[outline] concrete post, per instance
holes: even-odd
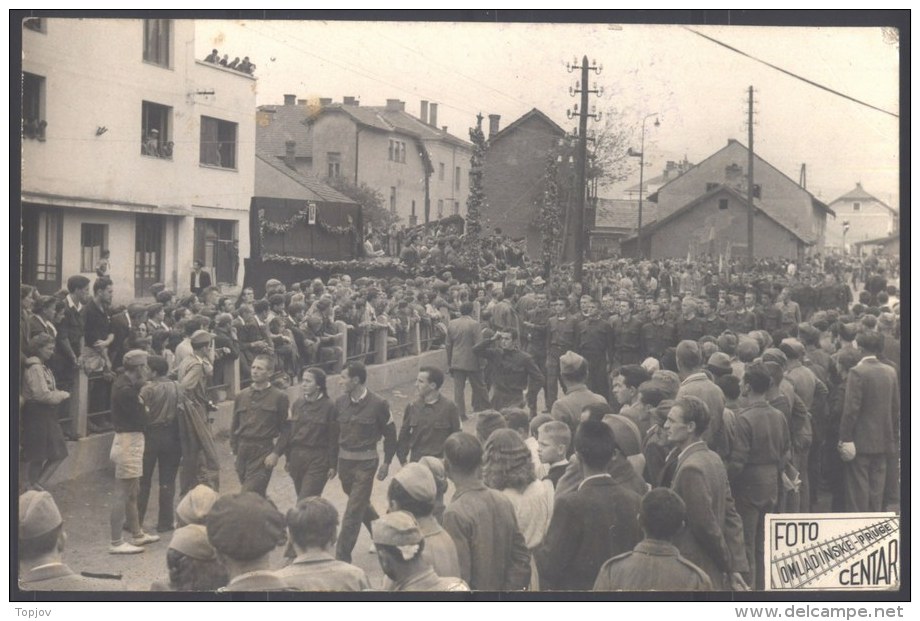
[[[227,386],[227,399],[233,399],[241,391],[241,371],[238,359],[228,359],[225,361],[224,376]]]
[[[409,334],[409,355],[418,356],[421,352],[420,322],[413,321],[410,327]]]
[[[381,364],[387,362],[387,342],[388,330],[383,326],[375,327],[373,336],[374,342],[374,364]]]
[[[75,372],[74,383],[69,402],[72,429],[75,437],[82,438],[87,436],[88,422],[88,402],[89,398],[88,381],[88,377],[81,367],[78,367]]]
[[[339,359],[336,366],[338,371],[339,370],[343,369],[347,363],[347,343],[348,325],[343,321],[339,320],[334,322],[337,334],[335,345],[340,349]]]

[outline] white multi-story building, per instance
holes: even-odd
[[[22,280],[50,294],[61,289],[70,275],[83,274],[92,278],[102,250],[110,250],[110,268],[117,303],[150,296],[149,286],[158,281],[177,292],[189,291],[192,260],[201,260],[217,285],[230,292],[241,284],[243,258],[249,255],[249,206],[254,187],[255,77],[194,58],[194,22],[190,20],[145,19],[128,20],[44,18],[27,20],[23,27]]]

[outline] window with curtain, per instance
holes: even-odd
[[[146,19],[144,22],[144,36],[143,61],[166,67],[170,67],[170,38],[171,20],[165,19]]]
[[[108,225],[100,224],[81,223],[81,272],[93,272],[97,263],[101,257],[101,253],[105,248],[105,242]]]

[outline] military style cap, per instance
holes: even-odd
[[[243,492],[236,494],[223,495],[215,502],[206,520],[208,540],[215,549],[225,555],[238,560],[254,560],[266,554],[276,547],[285,535],[285,519],[272,502],[254,492]]]
[[[198,524],[191,524],[175,530],[172,538],[168,547],[194,559],[206,561],[215,559],[216,555],[214,547],[210,543],[208,539],[206,527]]]
[[[147,364],[148,355],[147,351],[134,349],[136,350],[131,350],[124,354],[123,359],[123,363],[125,367],[134,366],[142,366]]]
[[[373,542],[382,545],[399,546],[414,545],[420,543],[423,538],[415,517],[406,511],[397,511],[384,515],[372,523]]]
[[[19,539],[32,539],[47,534],[62,524],[62,517],[51,494],[46,491],[26,491],[19,498]]]
[[[788,361],[787,357],[782,350],[775,348],[770,348],[764,351],[762,358],[764,362],[770,361],[780,363],[784,368]]]
[[[429,468],[419,463],[409,463],[394,475],[394,479],[416,500],[423,502],[430,502],[435,499],[437,492],[436,483],[433,474]]]
[[[723,352],[715,352],[710,357],[707,363],[707,366],[718,370],[725,371],[730,373],[732,369],[729,356]]]
[[[209,344],[213,338],[213,335],[209,332],[205,330],[198,330],[193,333],[190,339],[192,346],[199,345]]]
[[[438,489],[443,492],[447,487],[447,482],[448,482],[444,465],[442,460],[433,456],[425,456],[420,459],[418,463],[423,465],[429,469],[432,474]]]
[[[560,373],[567,375],[577,372],[586,362],[585,358],[574,352],[568,351],[559,358],[560,368]]]
[[[128,313],[132,316],[136,316],[141,314],[147,311],[147,305],[140,303],[132,303],[127,306]]]
[[[783,338],[780,344],[780,349],[786,353],[785,349],[799,358],[803,358],[806,352],[804,345],[796,338]],[[790,356],[787,352],[787,358]]]
[[[181,520],[187,524],[204,524],[207,516],[218,497],[218,493],[211,488],[203,484],[199,484],[185,495],[179,503],[176,510],[177,515]]]

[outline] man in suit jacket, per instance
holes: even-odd
[[[698,343],[691,340],[683,340],[678,344],[676,352],[676,360],[681,383],[677,397],[690,396],[698,397],[706,403],[711,418],[703,437],[709,447],[723,458],[727,458],[730,448],[723,420],[724,404],[724,394],[718,386],[709,379],[702,367],[702,356]]]
[[[843,413],[840,425],[840,453],[846,463],[845,480],[845,507],[848,512],[882,511],[887,470],[887,455],[899,452],[899,420],[900,412],[899,391],[896,372],[891,366],[881,363],[878,358],[883,349],[882,336],[876,332],[864,332],[857,337],[857,344],[864,358],[848,373]]]
[[[548,590],[592,590],[601,566],[611,557],[630,551],[642,538],[638,517],[641,497],[637,492],[615,482],[606,469],[617,448],[616,439],[611,428],[603,422],[589,420],[580,424],[575,439],[576,451],[585,475],[576,492],[557,497],[549,527],[541,545],[533,554],[539,572],[541,588]]]
[[[193,271],[191,272],[190,285],[190,289],[193,294],[198,295],[212,284],[210,274],[202,269],[203,263],[199,260],[193,260]]]
[[[460,306],[461,316],[450,321],[447,327],[446,352],[449,371],[454,380],[454,402],[459,410],[462,420],[467,420],[465,393],[466,382],[469,381],[472,389],[472,408],[474,412],[488,409],[488,398],[481,371],[479,359],[472,348],[482,340],[482,332],[479,322],[472,318],[473,306],[472,302],[463,302]]]
[[[676,538],[675,543],[683,556],[706,572],[716,590],[745,590],[746,586],[741,574],[749,569],[745,554],[742,521],[736,510],[725,467],[720,457],[706,445],[703,436],[712,418],[705,403],[695,396],[679,397],[668,413],[664,427],[677,459],[676,470],[670,484],[672,489],[682,498],[686,506],[686,528]]]

